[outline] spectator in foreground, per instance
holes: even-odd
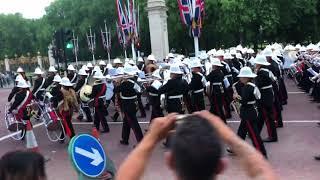
[[[203,111],[179,120],[175,114],[170,114],[166,117],[154,119],[147,134],[140,143],[129,155],[120,167],[117,176],[116,180],[137,180],[142,178],[143,174],[151,155],[157,144],[168,135],[169,131],[176,127],[170,146],[170,150],[166,155],[166,161],[169,168],[174,172],[176,179],[183,180],[203,180],[216,179],[218,174],[222,173],[225,167],[225,161],[222,155],[222,151],[223,147],[219,141],[222,141],[232,148],[239,159],[242,166],[246,172],[249,179],[261,179],[274,180],[278,179],[271,166],[260,153],[244,141],[239,138],[236,134],[217,117],[207,111]]]
[[[6,154],[1,158],[0,163],[0,179],[3,180],[46,180],[45,167],[45,162],[43,156],[37,153],[31,152],[17,151],[15,152],[10,152]]]

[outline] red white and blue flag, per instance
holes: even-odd
[[[189,27],[192,32],[192,35],[195,37],[200,37],[202,25],[202,20],[204,13],[205,5],[205,1],[203,0],[177,0],[180,12],[180,16],[183,23],[184,24]]]
[[[116,22],[116,27],[117,35],[120,46],[122,46],[123,49],[127,48],[126,47],[126,38],[121,28],[118,24],[118,22]]]
[[[118,25],[121,29],[125,35],[125,36],[129,36],[130,35],[131,27],[129,20],[128,14],[128,10],[122,0],[116,0],[117,8],[118,21]]]
[[[101,35],[103,46],[103,48],[109,52],[110,52],[111,48],[111,32],[107,30],[105,31],[107,32],[103,32],[101,29]]]

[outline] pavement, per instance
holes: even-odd
[[[288,105],[284,107],[283,118],[285,127],[278,130],[279,142],[266,144],[266,148],[268,152],[269,161],[282,179],[299,180],[303,179],[310,180],[318,180],[320,176],[320,162],[314,160],[312,156],[320,154],[320,129],[316,123],[320,121],[320,115],[318,105],[310,102],[307,94],[299,91],[293,81],[286,81],[289,97]],[[67,152],[67,142],[64,144],[55,143],[48,140],[45,131],[44,126],[40,124],[36,125],[34,124],[35,128],[34,130],[41,153],[45,156],[51,159],[46,165],[48,180],[57,180],[66,179],[70,180],[77,179],[76,173],[71,165]],[[108,156],[113,160],[117,167],[120,165],[133,148],[136,143],[133,133],[131,133],[130,142],[130,146],[123,146],[118,143],[121,137],[121,123],[110,123],[111,132],[107,134],[101,134],[100,137],[102,143]],[[143,179],[146,180],[169,180],[173,179],[173,174],[169,171],[164,162],[164,153],[166,150],[160,144],[153,154]],[[9,137],[4,122],[0,124],[0,156],[9,151],[25,149],[25,142],[21,141],[15,141]],[[225,154],[228,161],[227,171],[217,179],[228,179],[247,180],[245,174],[235,157]],[[7,102],[7,97],[11,89],[0,89],[0,106],[0,118],[4,119],[4,106]],[[91,133],[92,124],[88,123],[82,123],[74,120],[74,126],[77,133]],[[236,131],[239,125],[239,118],[234,115],[229,121],[229,126]],[[148,125],[147,123],[148,119],[140,119],[142,129],[146,129]],[[266,131],[264,128],[262,137],[266,137]],[[111,106],[110,115],[115,110]],[[151,117],[149,111],[147,117]],[[247,140],[251,145],[251,140]]]

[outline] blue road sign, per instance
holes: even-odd
[[[103,173],[105,169],[106,165],[106,156],[104,150],[102,146],[98,140],[92,136],[87,134],[83,134],[76,137],[75,138],[71,146],[72,146],[71,151],[72,159],[76,167],[80,172],[89,177],[97,177]]]

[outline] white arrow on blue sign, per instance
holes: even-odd
[[[98,140],[92,136],[87,134],[83,134],[76,137],[75,138],[73,142],[72,149],[72,158],[75,165],[80,172],[89,177],[97,177],[103,173],[105,169],[106,165],[106,156],[104,150],[102,146]]]

